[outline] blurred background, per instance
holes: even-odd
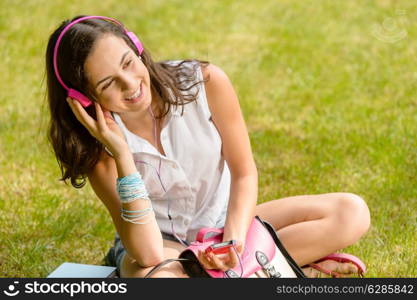
[[[417,108],[415,94],[417,79],[416,57],[417,43],[417,2],[404,0],[356,1],[296,1],[292,0],[238,1],[121,1],[111,0],[91,1],[1,0],[0,8],[0,277],[45,277],[64,261],[100,265],[107,251],[112,245],[115,232],[109,215],[88,184],[83,189],[76,189],[60,181],[60,170],[45,135],[48,118],[45,94],[44,54],[49,36],[62,21],[80,14],[109,16],[118,19],[138,35],[155,60],[195,58],[208,60],[222,68],[229,76],[238,94],[249,132],[259,175],[259,203],[288,196],[342,191],[356,193],[366,200],[371,210],[372,226],[368,233],[357,243],[344,251],[358,256],[367,264],[369,277],[417,277],[417,193],[416,182],[417,160],[416,147],[417,125]]]

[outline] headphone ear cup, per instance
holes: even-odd
[[[127,31],[126,33],[127,35],[133,43],[137,49],[139,53],[139,55],[141,55],[143,51],[143,47],[142,44],[138,38],[133,32]]]
[[[69,89],[67,95],[69,95],[67,96],[76,100],[85,108],[91,105],[92,103],[92,101],[87,97],[83,94],[74,89]]]

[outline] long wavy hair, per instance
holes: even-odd
[[[48,140],[52,146],[62,174],[60,180],[66,182],[69,178],[74,188],[82,188],[86,183],[87,175],[97,162],[104,146],[92,136],[84,126],[78,121],[65,100],[67,96],[66,91],[58,81],[55,75],[53,65],[53,51],[58,37],[67,24],[83,16],[78,16],[70,20],[64,21],[50,36],[46,51],[46,66],[48,107],[50,112],[50,118],[48,126]],[[57,64],[61,78],[68,86],[81,92],[91,99],[95,96],[89,91],[86,76],[84,69],[84,64],[96,40],[104,34],[112,34],[123,39],[132,50],[139,56],[137,49],[124,32],[123,28],[119,25],[102,19],[88,19],[74,25],[66,32],[61,41],[57,60]],[[154,62],[145,47],[141,55],[142,61],[149,71],[152,94],[159,96],[163,102],[163,108],[161,114],[156,117],[161,119],[171,110],[171,106],[182,106],[196,100],[198,96],[199,88],[194,93],[188,92],[196,85],[209,80],[205,78],[201,81],[196,82],[196,71],[199,66],[204,67],[208,65],[208,61],[193,59],[183,60],[176,64],[168,63],[168,61]],[[95,119],[95,110],[93,105],[85,109]],[[193,64],[184,64],[191,61]]]

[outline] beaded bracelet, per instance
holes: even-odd
[[[119,196],[122,203],[129,203],[139,199],[150,200],[149,196],[144,183],[139,172],[136,172],[121,178],[117,178],[116,187]]]
[[[153,207],[149,207],[144,209],[138,210],[126,210],[122,208],[121,211],[121,218],[126,221],[135,224],[146,224],[153,220],[152,219],[151,217],[149,220],[142,222],[138,222],[147,216],[151,213],[153,213]]]

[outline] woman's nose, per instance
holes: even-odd
[[[123,89],[127,91],[135,92],[139,86],[139,80],[138,80],[131,74],[124,74],[122,77],[122,81]]]

